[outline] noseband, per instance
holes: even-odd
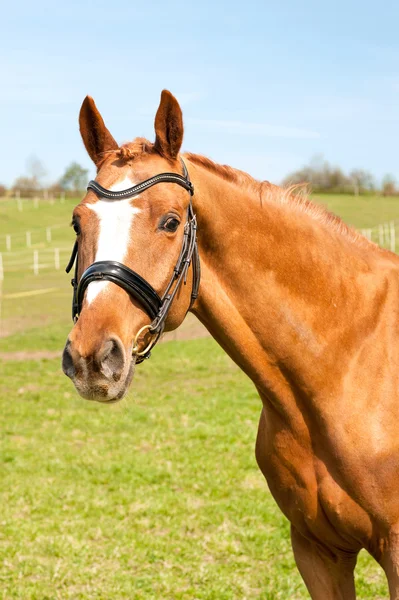
[[[151,350],[157,342],[164,329],[165,322],[172,303],[183,282],[186,284],[187,274],[190,264],[193,263],[193,276],[190,309],[198,294],[200,279],[200,266],[196,234],[197,228],[196,217],[193,211],[192,202],[194,188],[190,180],[186,166],[182,159],[183,176],[176,173],[163,173],[152,177],[128,189],[121,191],[112,191],[103,187],[97,182],[93,180],[89,182],[87,189],[93,190],[97,196],[113,200],[117,200],[131,198],[153,186],[159,183],[165,182],[178,184],[189,192],[190,197],[181,250],[170,280],[164,292],[161,297],[148,282],[137,273],[121,263],[114,261],[101,261],[95,262],[86,269],[78,282],[78,240],[75,241],[70,260],[66,268],[68,274],[75,263],[75,275],[71,282],[73,287],[72,316],[75,324],[81,312],[85,292],[89,284],[95,281],[109,281],[121,287],[140,304],[152,320],[150,324],[143,327],[137,332],[133,344],[132,352],[136,357],[136,363],[142,362],[145,358],[149,358]],[[139,339],[147,331],[153,336],[150,342],[143,350],[139,351]]]

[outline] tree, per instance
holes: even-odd
[[[337,167],[333,167],[324,159],[322,155],[316,155],[311,159],[310,164],[295,172],[290,175],[285,179],[284,184],[309,183],[313,190],[318,191],[347,191],[350,186],[350,182],[347,176],[343,173],[341,169]]]
[[[20,191],[24,197],[28,197],[37,194],[40,188],[39,183],[35,177],[19,176],[15,181],[12,187],[12,191]]]
[[[388,174],[383,178],[382,187],[382,192],[383,196],[393,196],[397,194],[398,192],[396,185],[395,179],[390,175]]]
[[[72,162],[66,169],[64,174],[59,181],[59,185],[65,190],[70,190],[77,193],[85,189],[87,184],[88,178],[88,169],[85,169],[80,165],[76,162]]]
[[[36,188],[39,188],[43,186],[43,180],[47,173],[47,172],[42,162],[35,155],[31,155],[27,160],[27,171],[30,179],[37,182]]]
[[[0,184],[0,197],[5,197],[6,195],[7,190],[6,186],[5,186],[2,184]]]
[[[348,193],[353,192],[357,195],[363,193],[374,191],[376,187],[373,175],[368,171],[361,169],[354,169],[347,175],[338,167],[331,166],[321,155],[316,155],[311,159],[310,163],[287,177],[283,183],[309,183],[312,189],[319,192],[331,192]]]
[[[371,191],[375,189],[375,184],[373,175],[369,172],[362,169],[354,169],[349,173],[349,178],[351,181],[356,195],[363,193],[367,191]]]
[[[11,189],[14,191],[19,191],[26,197],[38,195],[39,190],[43,188],[43,180],[46,174],[46,170],[42,162],[35,156],[31,155],[26,162],[26,168],[28,175],[22,175],[16,179]]]

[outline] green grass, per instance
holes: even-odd
[[[42,327],[35,327],[24,330],[2,338],[0,336],[0,352],[13,353],[22,351],[31,352],[38,350],[43,350],[53,352],[62,350],[69,332],[72,328],[73,324],[70,318],[66,324],[56,322],[52,322]]]
[[[36,209],[32,200],[23,199],[23,211],[19,213],[15,200],[0,201],[0,220],[1,224],[0,237],[0,252],[6,249],[4,237],[8,233],[12,238],[12,251],[26,247],[25,231],[32,231],[32,244],[37,247],[41,244],[46,244],[46,227],[52,226],[56,229],[51,233],[57,242],[65,242],[68,236],[68,226],[71,221],[72,212],[73,208],[79,200],[67,198],[62,204],[58,199],[52,204],[42,201]],[[57,226],[64,226],[64,228]]]
[[[1,365],[0,406],[2,417],[0,492],[0,599],[111,599],[237,600],[257,598],[267,600],[308,598],[294,563],[289,540],[289,524],[277,508],[256,465],[253,449],[261,403],[252,384],[210,339],[176,343],[171,342],[158,347],[152,359],[138,368],[129,398],[112,408],[81,400],[60,370],[59,361],[9,362]],[[372,599],[388,597],[381,569],[365,554],[360,559],[357,578],[358,598]]]
[[[399,197],[360,196],[319,194],[313,196],[313,200],[325,205],[329,210],[340,216],[347,223],[357,228],[371,228],[381,223],[388,222],[392,220],[399,221]]]
[[[66,199],[64,203],[57,202],[52,204],[42,202],[36,209],[32,201],[24,200],[22,213],[17,210],[15,201],[0,201],[0,250],[2,254],[4,269],[4,279],[2,290],[0,337],[34,327],[41,329],[48,325],[66,326],[70,319],[71,286],[69,284],[70,277],[65,274],[65,266],[68,261],[74,240],[74,232],[70,226],[72,211],[78,200],[74,199]],[[14,297],[15,294],[55,287],[53,292],[35,296]],[[39,262],[41,266],[38,276],[33,274],[33,250],[39,251]],[[60,270],[55,270],[54,249],[60,248]],[[26,248],[26,231],[30,231],[32,247]],[[11,235],[11,251],[6,250],[6,235]],[[46,238],[46,227],[52,227],[50,243]]]

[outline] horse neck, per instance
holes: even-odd
[[[248,374],[260,391],[276,397],[294,387],[301,393],[312,394],[326,386],[339,368],[343,368],[362,331],[371,327],[382,301],[381,279],[377,281],[374,264],[383,260],[376,249],[359,244],[291,204],[268,199],[267,184],[264,193],[261,186],[239,186],[198,165],[191,166],[190,171],[196,188],[194,207],[197,213],[202,276],[199,297],[193,311],[211,334],[240,367]]]

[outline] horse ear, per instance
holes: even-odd
[[[183,125],[182,112],[178,102],[174,96],[167,90],[163,90],[161,96],[160,104],[156,114],[154,123],[156,136],[154,147],[156,151],[166,158],[171,159],[175,159],[179,152],[182,144],[183,136]]]
[[[82,104],[79,116],[79,127],[83,142],[88,153],[97,167],[102,160],[104,152],[118,149],[118,145],[106,127],[93,99],[87,95]]]

